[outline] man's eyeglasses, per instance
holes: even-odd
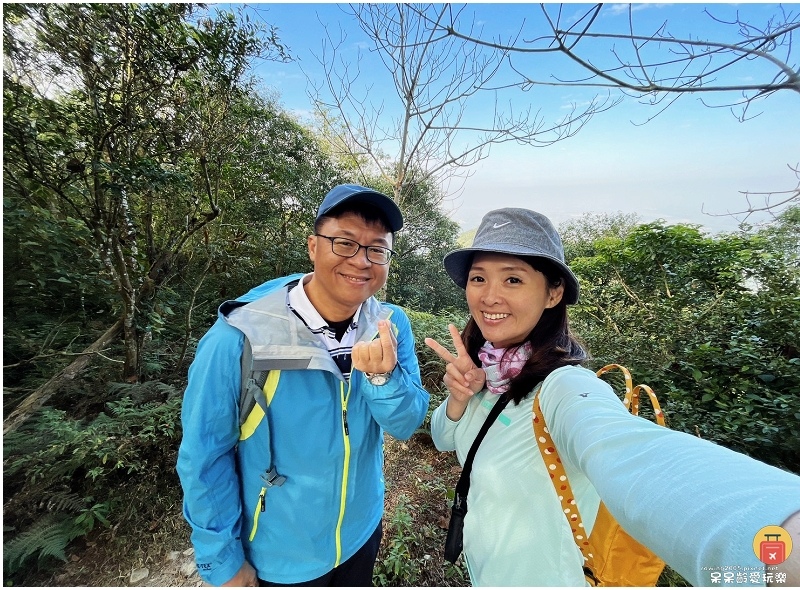
[[[365,246],[347,238],[326,236],[321,234],[315,234],[315,236],[324,238],[331,241],[332,251],[336,255],[349,258],[354,256],[363,248],[366,252],[367,258],[370,262],[381,265],[387,264],[395,253],[394,251],[386,247],[376,246]]]

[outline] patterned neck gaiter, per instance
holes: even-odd
[[[492,394],[503,394],[509,389],[510,381],[519,374],[532,353],[532,347],[529,341],[519,346],[508,348],[495,348],[488,340],[479,350],[478,355],[486,375],[486,386]]]

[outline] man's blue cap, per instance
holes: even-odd
[[[403,225],[403,219],[401,211],[391,198],[377,191],[355,184],[343,184],[335,187],[327,193],[318,210],[316,220],[338,206],[345,202],[358,202],[370,204],[383,212],[388,222],[390,231],[395,232],[401,229]]]

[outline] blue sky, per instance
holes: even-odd
[[[740,191],[780,191],[795,188],[797,180],[788,166],[800,162],[800,94],[784,90],[759,103],[754,119],[741,123],[727,109],[703,107],[698,95],[685,95],[656,119],[642,125],[656,111],[629,98],[610,111],[596,115],[577,135],[548,147],[531,147],[508,144],[494,146],[489,157],[473,167],[461,190],[450,195],[442,207],[465,229],[475,228],[486,211],[500,206],[520,206],[539,210],[559,223],[586,213],[637,212],[644,222],[661,218],[670,223],[698,223],[711,230],[734,230],[738,221],[726,216],[718,217],[702,214],[737,211],[746,205]],[[319,83],[323,71],[314,54],[320,55],[326,26],[332,31],[343,31],[347,38],[344,48],[354,57],[359,49],[368,61],[368,39],[339,4],[253,4],[253,13],[278,28],[279,37],[297,60],[288,64],[262,63],[255,70],[268,89],[273,89],[284,108],[303,117],[310,112],[306,74]],[[704,7],[721,19],[730,19],[736,13],[760,25],[775,12],[775,5],[753,4],[637,4],[634,16],[637,31],[648,32],[667,20],[668,30],[677,36],[720,38],[719,31],[725,28],[703,14]],[[541,13],[535,4],[471,4],[468,8],[487,35],[508,35],[523,23],[534,23]],[[566,88],[509,96],[515,109],[531,105],[552,120],[570,103],[586,101],[594,91]],[[373,84],[370,99],[383,99],[388,112],[399,103],[391,103],[390,80],[377,61],[364,69],[358,85]],[[619,31],[628,20],[627,12],[612,4],[597,23],[599,29]],[[743,80],[756,74],[751,63],[729,73],[732,80]],[[584,5],[565,5],[565,20],[583,10]],[[737,97],[705,96],[706,101],[722,104]],[[528,71],[538,71],[540,62],[517,62]],[[609,56],[607,45],[591,58],[604,59]],[[727,32],[721,41],[733,38]]]

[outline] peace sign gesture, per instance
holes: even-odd
[[[456,352],[455,356],[435,340],[431,338],[425,338],[425,344],[429,347],[443,360],[447,363],[445,376],[443,380],[450,393],[447,404],[447,417],[455,421],[461,418],[469,400],[474,394],[482,390],[485,383],[486,377],[484,370],[476,366],[466,350],[456,326],[450,323],[448,326]]]

